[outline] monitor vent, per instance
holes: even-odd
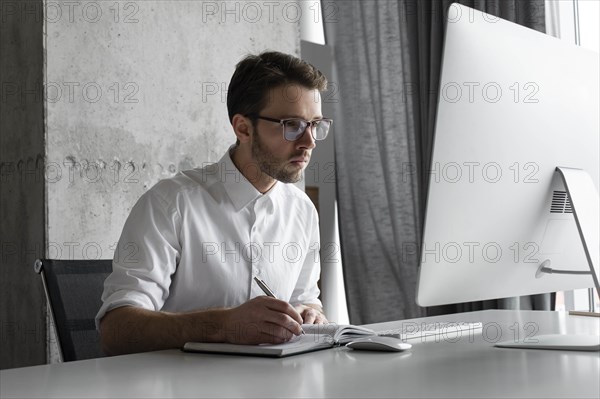
[[[550,213],[573,213],[572,205],[569,197],[566,191],[554,191],[552,199]]]

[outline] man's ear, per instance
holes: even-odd
[[[240,114],[235,114],[232,119],[232,125],[236,136],[240,143],[246,143],[250,140],[253,130],[252,121],[248,118]]]

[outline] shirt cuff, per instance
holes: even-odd
[[[126,306],[134,306],[140,308],[151,310],[156,310],[153,301],[144,293],[133,291],[117,291],[111,295],[106,299],[95,317],[95,322],[96,330],[100,331],[100,322],[106,313],[116,308]]]

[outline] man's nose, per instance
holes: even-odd
[[[302,148],[311,149],[316,147],[316,142],[313,136],[313,130],[315,127],[310,124],[308,124],[304,132],[304,133],[297,143],[298,143],[297,147]]]

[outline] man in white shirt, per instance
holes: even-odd
[[[113,262],[113,273],[106,279],[102,307],[95,318],[106,354],[117,354],[182,347],[187,341],[246,343],[282,343],[302,333],[301,323],[327,323],[322,310],[317,283],[320,273],[318,220],[315,208],[304,193],[291,184],[300,180],[317,140],[325,139],[332,121],[322,116],[320,92],[326,89],[327,79],[313,66],[295,57],[277,52],[266,52],[256,56],[248,56],[238,64],[229,85],[227,105],[230,119],[237,141],[218,163],[203,168],[186,171],[158,183],[141,197],[132,210],[123,230]],[[273,289],[276,298],[267,297],[253,281],[254,276],[260,277]]]

